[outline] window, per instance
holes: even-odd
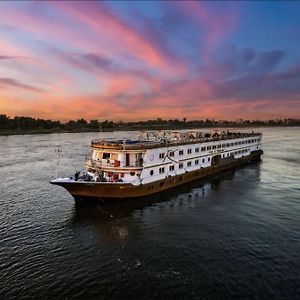
[[[208,157],[208,163],[210,161],[210,157]]]
[[[154,172],[153,170],[150,170],[150,175],[153,176]]]
[[[133,176],[135,175],[135,172],[130,172],[130,175]]]
[[[172,157],[174,156],[174,151],[170,151],[172,152],[169,152],[169,156]]]
[[[179,150],[179,155],[183,155],[184,153],[184,151],[183,150]]]
[[[222,148],[225,148],[226,146],[226,144],[222,144]]]
[[[188,149],[187,152],[189,154],[193,153],[192,152],[192,149]]]
[[[199,152],[199,148],[197,148],[199,147],[195,148],[195,152],[198,153]]]
[[[160,174],[165,172],[165,168],[163,167],[161,168],[159,168],[159,172]]]
[[[103,153],[103,154],[102,158],[105,159],[110,159],[110,153]]]
[[[213,144],[212,149],[216,149],[216,145],[214,145]]]
[[[206,162],[205,161],[204,157],[202,160],[202,163]]]
[[[191,165],[191,161],[188,161],[187,164],[188,167],[192,166]]]
[[[197,160],[199,159],[195,160],[195,165],[198,165],[199,164],[199,160]]]
[[[217,145],[217,148],[220,149],[221,148],[221,144]]]
[[[160,159],[163,159],[165,155],[165,153],[160,153],[159,156]]]
[[[183,168],[183,163],[179,163],[179,169]]]
[[[175,168],[174,165],[170,165],[172,166],[169,166],[169,171],[174,171]]]
[[[207,150],[211,150],[211,146],[207,146]]]
[[[206,147],[201,147],[201,151],[206,151]]]

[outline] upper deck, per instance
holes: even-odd
[[[152,131],[150,132],[144,132],[140,134],[139,138],[134,140],[128,139],[121,140],[119,139],[96,140],[92,140],[91,145],[93,149],[118,150],[137,150],[137,151],[156,148],[191,144],[200,143],[204,143],[218,141],[222,141],[241,138],[255,137],[263,135],[259,132],[246,132],[224,131],[203,132],[197,131],[184,131],[180,132],[176,131]]]

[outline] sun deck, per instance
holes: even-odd
[[[246,132],[216,131],[208,133],[205,133],[197,131],[180,132],[168,131],[147,132],[142,133],[138,139],[126,139],[122,140],[118,139],[104,140],[95,139],[97,140],[92,140],[91,144],[92,148],[104,149],[125,150],[139,150],[146,149],[159,148],[165,146],[174,146],[198,143],[203,143],[241,138],[254,137],[263,134],[259,132]]]

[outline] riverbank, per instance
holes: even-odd
[[[51,120],[37,119],[30,117],[17,117],[11,118],[3,114],[0,114],[0,135],[15,135],[38,134],[63,133],[97,132],[101,131],[105,132],[120,131],[134,131],[157,130],[188,130],[202,128],[247,128],[272,127],[291,127],[300,126],[300,119],[286,118],[288,119],[264,120],[244,120],[240,119],[236,121],[218,120],[211,119],[201,120],[173,119],[164,120],[160,118],[142,121],[111,121],[107,120],[103,121],[93,120],[88,121],[82,118],[77,120],[69,120],[68,122],[64,123],[58,120]]]
[[[257,126],[251,126],[239,125],[227,126],[193,126],[186,127],[182,126],[165,126],[161,125],[149,126],[123,126],[111,128],[107,128],[101,129],[102,132],[125,131],[135,131],[158,130],[190,130],[202,128],[204,129],[209,128],[241,128],[259,128],[276,127],[280,128],[285,127],[300,127],[298,126],[282,126],[284,125],[276,126],[272,126],[268,125],[262,126],[263,125]],[[99,129],[87,128],[66,129],[56,128],[49,129],[27,129],[29,130],[21,129],[6,129],[0,130],[0,136],[21,135],[43,134],[66,133],[70,133],[99,132]]]

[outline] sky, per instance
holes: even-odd
[[[255,2],[237,1],[199,1],[1,1],[0,6],[0,113],[11,117],[24,116],[65,121],[78,118],[121,121],[134,121],[161,118],[166,119],[185,118],[189,120],[213,118],[219,120],[300,118],[300,1],[259,1]]]

